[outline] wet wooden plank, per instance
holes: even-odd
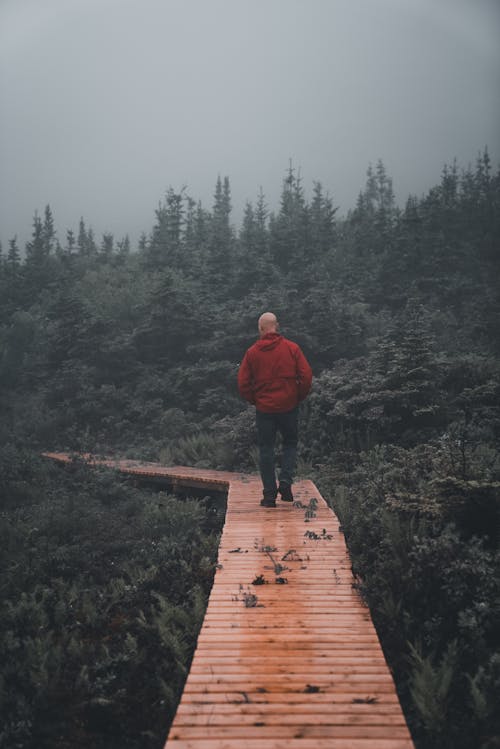
[[[286,668],[298,663],[308,665],[312,668],[330,665],[376,665],[383,664],[386,668],[386,663],[382,654],[361,655],[356,651],[338,651],[326,654],[322,653],[314,654],[305,651],[301,654],[291,653],[264,657],[251,655],[235,658],[233,654],[223,651],[219,652],[213,651],[209,653],[199,650],[193,659],[192,665],[214,665],[218,664],[222,665],[229,664],[235,667],[241,665],[247,668],[264,663],[269,666]]]
[[[255,664],[246,662],[222,664],[218,662],[217,673],[222,676],[233,675],[239,675],[251,668],[255,675],[260,677],[271,674],[281,675],[286,674],[295,676],[300,675],[309,677],[313,674],[335,676],[342,674],[364,675],[375,674],[381,675],[387,673],[387,665],[381,661],[378,665],[368,664],[357,664],[351,661],[344,664],[330,664],[324,665],[312,664],[298,660],[282,664],[270,663]],[[198,661],[190,666],[190,674],[207,675],[213,673],[214,664],[209,661],[202,663]]]
[[[217,711],[203,712],[194,709],[186,713],[179,711],[175,722],[178,729],[182,726],[191,727],[250,727],[262,724],[268,727],[283,726],[289,727],[306,725],[311,722],[312,715],[307,709],[302,712],[297,706],[292,713],[284,703],[278,711],[275,703],[270,711],[259,710],[250,712],[234,709],[230,712],[221,712]],[[326,713],[324,708],[314,713],[314,726],[334,726],[353,727],[368,726],[372,727],[389,726],[405,726],[405,721],[400,712],[379,711],[374,716],[373,711],[364,713],[357,713],[353,711],[331,712]]]
[[[172,728],[172,738],[199,739],[203,741],[210,738],[232,738],[234,742],[242,738],[256,738],[281,739],[285,737],[294,738],[329,738],[333,740],[339,738],[362,738],[383,739],[387,737],[403,739],[408,738],[408,730],[406,725],[401,726],[393,725],[386,726],[364,725],[320,725],[315,720],[314,724],[305,724],[298,726],[285,724],[277,725],[256,725],[229,726],[225,725],[217,726],[210,725],[202,726],[182,726]]]
[[[325,711],[329,711],[332,705],[341,704],[353,705],[358,704],[370,704],[372,711],[375,704],[379,710],[381,705],[396,705],[401,711],[396,691],[380,692],[373,690],[363,691],[357,688],[354,692],[334,690],[336,692],[287,692],[280,690],[273,692],[252,691],[243,689],[233,691],[228,687],[226,691],[212,692],[208,689],[200,692],[184,692],[181,704],[210,705],[237,705],[279,703],[285,702],[295,711],[295,705],[303,703],[305,698],[310,705],[322,704]]]
[[[171,739],[168,746],[174,749],[298,749],[415,749],[411,739],[404,739],[392,738],[389,733],[388,737],[383,739],[363,738],[336,738],[333,747],[331,738],[298,739],[278,738],[272,740],[266,739],[249,739],[245,737],[240,738],[236,747],[233,739],[220,738],[216,739],[206,738],[202,744],[196,739],[177,740]]]
[[[290,712],[290,703],[284,702],[221,704],[217,706],[217,711],[214,711],[214,703],[182,703],[178,709],[178,717],[187,720],[201,716],[208,716],[212,718],[216,715],[224,719],[224,716],[266,716],[272,720],[283,712],[288,712],[290,719],[295,719],[296,715],[315,714],[321,718],[325,715],[325,703],[315,703],[311,700],[305,701],[303,697],[302,702],[294,702],[294,709]],[[369,719],[383,720],[385,716],[395,717],[399,720],[403,720],[398,703],[379,705],[375,717],[370,703],[356,703],[350,702],[330,703],[328,714],[328,719],[333,715],[337,721],[337,716],[358,716]]]

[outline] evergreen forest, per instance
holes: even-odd
[[[244,472],[257,472],[253,409],[239,398],[235,375],[245,350],[256,338],[258,316],[267,309],[277,314],[283,333],[300,345],[314,370],[313,389],[302,407],[298,474],[313,480],[341,520],[360,591],[369,604],[417,749],[494,749],[500,746],[500,176],[485,149],[468,168],[454,163],[443,168],[439,183],[422,196],[409,195],[403,207],[396,203],[392,181],[381,161],[369,168],[355,205],[343,217],[319,181],[307,186],[292,165],[284,174],[279,205],[271,212],[262,191],[246,205],[239,227],[233,221],[229,178],[216,178],[212,206],[204,206],[185,190],[168,189],[154,213],[151,230],[132,247],[128,237],[96,236],[86,220],[61,236],[50,206],[33,218],[31,238],[22,249],[14,236],[0,254],[0,748],[5,749],[158,749],[162,747],[184,683],[213,578],[224,513],[224,498],[180,496],[129,481],[106,469],[90,469],[82,459],[63,469],[42,457],[44,450],[62,450]]]

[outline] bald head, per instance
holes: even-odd
[[[264,312],[260,317],[258,323],[258,329],[261,336],[265,335],[268,333],[273,333],[277,332],[278,328],[278,322],[276,317],[274,313],[268,312]]]

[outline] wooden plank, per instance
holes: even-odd
[[[313,703],[310,698],[307,702],[304,701],[306,694],[300,702],[294,703],[294,709],[290,712],[290,703],[284,702],[221,704],[217,706],[217,714],[221,716],[244,715],[255,715],[272,716],[289,711],[291,715],[311,713],[321,716],[325,714],[325,703]],[[395,716],[402,717],[400,708],[397,703],[389,704],[378,703],[375,711],[371,703],[355,703],[349,702],[331,703],[328,713],[336,716],[348,714],[362,716]],[[214,715],[214,703],[199,704],[193,703],[181,703],[178,708],[177,714],[184,719],[188,716]]]
[[[331,738],[323,739],[319,738],[309,739],[285,739],[277,738],[272,740],[266,739],[249,739],[245,737],[239,739],[236,747],[232,739],[225,738],[197,740],[184,739],[177,740],[173,739],[169,740],[169,746],[173,749],[415,749],[411,739],[404,739],[392,738],[388,731],[389,737],[384,739],[362,738],[336,738],[333,747]]]
[[[186,685],[185,690],[195,693],[206,693],[226,691],[231,690],[248,693],[260,691],[264,694],[273,692],[307,694],[311,685],[323,693],[333,693],[338,690],[345,694],[352,693],[353,699],[362,698],[366,695],[390,692],[394,689],[392,681],[388,679],[384,681],[382,676],[370,675],[354,675],[348,679],[342,675],[334,677],[322,674],[298,675],[288,675],[284,676],[263,674],[259,680],[258,674],[250,679],[245,675],[226,676],[222,675],[212,678],[205,678],[197,674],[189,674],[189,686]]]
[[[314,655],[305,651],[298,654],[292,653],[276,656],[257,656],[251,655],[236,657],[232,654],[222,651],[218,653],[214,651],[206,652],[200,649],[193,658],[192,665],[199,664],[223,665],[229,663],[235,666],[241,665],[247,668],[264,663],[271,666],[285,668],[298,663],[306,664],[312,668],[328,665],[376,665],[383,664],[386,668],[386,662],[382,654],[372,654],[364,656],[355,651],[345,654],[344,650],[331,654],[322,654]]]
[[[309,677],[313,674],[327,674],[333,676],[340,674],[361,674],[365,675],[372,674],[387,674],[387,665],[381,661],[378,665],[364,664],[360,665],[350,662],[346,664],[333,664],[321,665],[315,664],[313,668],[310,663],[296,662],[279,665],[275,663],[249,664],[244,662],[237,664],[230,663],[217,665],[217,674],[223,676],[244,673],[251,669],[253,676],[261,676],[271,674],[305,675]],[[210,662],[203,663],[193,662],[190,669],[190,674],[212,674],[215,666]]]
[[[359,704],[367,704],[372,707],[389,704],[394,705],[400,710],[398,699],[395,690],[384,692],[376,690],[363,691],[359,690],[354,693],[349,691],[317,692],[286,692],[278,690],[271,692],[265,692],[246,689],[230,691],[229,687],[226,691],[212,692],[208,690],[200,692],[191,692],[188,688],[184,692],[181,704],[188,704],[203,705],[207,704],[219,706],[233,704],[242,706],[248,704],[275,704],[285,703],[290,706],[294,706],[298,704],[303,704],[305,698],[308,699],[308,704],[314,705],[321,704],[326,712],[335,704],[344,705]]]
[[[177,729],[174,724],[172,731],[172,738],[197,739],[204,740],[208,738],[230,738],[234,741],[244,738],[266,738],[270,739],[287,737],[292,738],[330,738],[331,740],[339,738],[360,738],[385,739],[389,734],[391,738],[407,739],[409,735],[407,725],[401,726],[340,725],[320,725],[316,723],[299,726],[290,725],[228,726],[182,726]]]
[[[227,727],[250,727],[261,723],[268,727],[275,726],[303,726],[311,722],[311,713],[296,711],[290,712],[285,704],[279,712],[272,712],[258,711],[250,713],[241,711],[236,708],[231,712],[225,712],[213,711],[206,713],[193,710],[188,713],[178,712],[176,723],[177,728],[186,727],[220,726]],[[388,727],[397,726],[405,726],[405,721],[400,712],[387,713],[371,712],[367,714],[357,714],[353,712],[331,712],[325,713],[324,709],[314,714],[314,725],[319,726],[384,726]],[[276,710],[274,704],[272,710]]]

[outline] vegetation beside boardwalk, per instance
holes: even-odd
[[[0,634],[2,657],[1,702],[4,718],[0,734],[3,747],[70,747],[159,746],[177,705],[210,593],[225,503],[209,499],[184,499],[135,487],[108,470],[100,472],[81,464],[65,470],[34,457],[29,451],[4,449],[0,454],[3,497],[8,499],[2,513]]]
[[[239,231],[232,224],[229,179],[218,179],[211,210],[170,188],[157,211],[153,228],[136,248],[107,234],[98,241],[82,219],[77,233],[57,234],[51,209],[34,218],[32,237],[22,258],[14,237],[0,255],[0,591],[4,604],[0,611],[0,711],[9,718],[0,728],[1,747],[160,747],[186,673],[212,578],[223,509],[211,500],[181,500],[136,486],[105,471],[89,472],[83,464],[66,471],[38,457],[44,449],[64,449],[230,470],[256,470],[253,412],[238,397],[235,378],[241,355],[255,336],[257,315],[268,308],[278,314],[284,333],[300,344],[315,370],[314,389],[302,409],[300,472],[316,482],[341,519],[360,585],[371,607],[418,749],[491,749],[499,745],[500,661],[499,611],[500,442],[500,179],[484,151],[473,168],[444,167],[440,184],[398,208],[382,162],[370,169],[354,209],[340,218],[333,199],[315,182],[310,198],[293,168],[285,175],[279,209],[270,214],[263,195],[247,207]]]

